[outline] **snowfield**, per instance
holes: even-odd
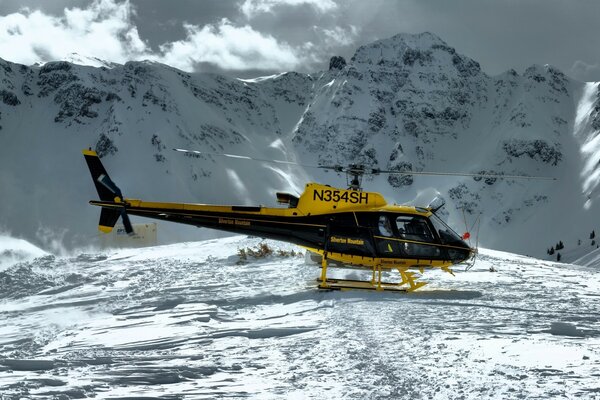
[[[339,398],[362,399],[465,399],[600,398],[600,275],[597,269],[550,262],[483,249],[473,269],[456,268],[456,277],[437,271],[424,274],[429,285],[412,294],[365,292],[320,292],[314,287],[319,268],[288,252],[297,247],[267,240],[268,246],[283,253],[239,263],[238,248],[256,247],[261,240],[239,236],[200,242],[68,257],[43,256],[9,266],[0,273],[0,399],[32,398],[175,399],[253,398],[266,399]]]

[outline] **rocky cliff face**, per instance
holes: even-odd
[[[593,125],[597,111],[595,106],[585,113],[591,121],[581,129],[583,138],[576,140],[573,134],[577,118],[582,119],[580,106],[583,84],[572,80],[551,66],[531,66],[521,76],[514,70],[492,77],[484,73],[477,62],[459,54],[436,36],[425,33],[418,35],[400,35],[361,47],[343,69],[331,69],[322,76],[314,96],[294,134],[293,141],[302,157],[316,161],[344,164],[357,161],[379,168],[402,171],[424,171],[484,173],[557,177],[557,182],[508,179],[430,178],[410,176],[389,176],[385,181],[379,178],[372,182],[385,193],[401,202],[416,198],[427,189],[437,189],[451,204],[451,219],[459,229],[466,227],[461,214],[466,214],[468,230],[480,214],[482,221],[482,239],[486,245],[539,255],[547,235],[559,237],[583,235],[590,222],[584,220],[596,212],[584,207],[587,197],[596,198],[590,189],[585,191],[581,175],[583,166],[582,147],[596,129]],[[580,224],[587,227],[580,232],[574,227]],[[596,156],[595,147],[590,152]]]
[[[576,240],[579,233],[594,230],[598,156],[596,136],[600,128],[598,85],[574,81],[551,66],[532,66],[521,74],[511,70],[498,76],[487,76],[477,62],[464,56],[430,33],[415,35],[399,35],[360,47],[350,61],[334,56],[327,71],[309,75],[290,72],[246,81],[212,74],[188,74],[164,65],[144,62],[96,68],[57,61],[33,68],[0,60],[0,185],[3,189],[0,224],[15,233],[42,241],[48,228],[84,242],[95,235],[96,212],[85,203],[95,195],[79,150],[93,146],[102,156],[113,178],[122,186],[127,196],[162,200],[272,204],[274,190],[300,191],[308,178],[343,186],[345,178],[321,171],[223,159],[217,156],[186,157],[170,150],[175,147],[191,148],[213,153],[225,152],[267,158],[296,160],[305,163],[363,163],[370,166],[399,171],[484,172],[511,175],[554,176],[559,182],[410,176],[376,177],[364,183],[371,190],[378,190],[397,202],[422,201],[436,190],[446,198],[450,221],[461,231],[481,216],[481,240],[484,245],[535,255],[543,254],[552,242]],[[171,239],[185,239],[169,229]]]

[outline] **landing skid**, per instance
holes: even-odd
[[[381,282],[381,286],[377,286],[368,281],[353,280],[335,279],[328,278],[326,281],[326,286],[319,284],[319,289],[324,290],[370,290],[383,291],[408,292],[407,288],[400,287],[397,283]],[[319,279],[318,282],[322,283]]]
[[[409,268],[396,268],[400,274],[401,281],[396,283],[386,282],[382,282],[382,265],[372,267],[372,279],[368,281],[327,278],[327,271],[328,265],[327,258],[323,257],[321,263],[321,276],[317,280],[319,283],[318,288],[324,290],[371,290],[382,291],[405,292],[411,292],[420,288],[426,285],[426,283],[416,281],[416,273],[407,270]]]

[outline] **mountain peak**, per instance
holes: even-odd
[[[451,47],[437,36],[429,32],[418,34],[400,34],[359,47],[350,61],[355,65],[364,65],[368,70],[375,64],[410,70],[414,68],[438,72],[444,70],[453,75],[457,75],[464,78],[472,78],[482,73],[479,63],[465,56],[458,54],[455,49]]]
[[[90,66],[98,68],[100,67],[113,68],[119,64],[101,59],[97,57],[83,55],[73,52],[64,57],[63,61],[78,65],[86,66]]]
[[[401,42],[410,47],[417,47],[421,48],[430,47],[433,45],[438,44],[447,45],[441,38],[434,34],[430,32],[423,32],[418,34],[400,33],[395,35],[387,39],[382,39],[385,41]]]
[[[403,55],[407,50],[426,51],[433,49],[440,49],[452,54],[456,52],[441,39],[437,36],[429,32],[416,34],[409,34],[403,33],[395,35],[389,38],[379,40],[359,47],[352,58],[352,61],[361,62],[374,57],[386,59],[397,59]]]

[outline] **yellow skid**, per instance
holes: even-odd
[[[381,286],[374,285],[369,281],[334,279],[328,278],[326,281],[326,286],[319,285],[319,289],[334,290],[370,290],[383,291],[406,292],[410,291],[407,287],[402,287],[397,283],[381,282]]]

